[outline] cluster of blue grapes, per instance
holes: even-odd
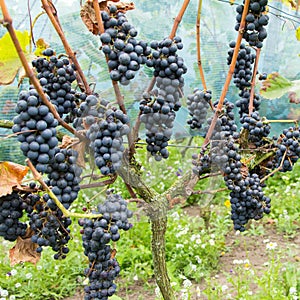
[[[42,52],[47,57],[39,57],[31,62],[35,68],[37,72],[37,76],[42,86],[44,91],[49,97],[52,104],[55,105],[57,111],[60,117],[73,111],[76,105],[75,102],[75,92],[71,86],[72,82],[76,80],[75,68],[72,66],[67,58],[59,58],[54,55],[54,49],[48,48]]]
[[[225,100],[223,106],[218,118],[213,132],[211,137],[210,148],[210,155],[206,154],[205,155],[205,151],[201,151],[200,156],[194,156],[192,161],[193,165],[193,173],[200,175],[210,172],[212,168],[222,170],[228,161],[228,157],[226,149],[227,139],[234,137],[236,140],[239,136],[235,122],[233,108],[234,110],[234,104],[226,99]],[[208,125],[211,125],[212,117],[207,119]],[[213,107],[217,107],[218,103],[219,102],[215,102]],[[206,130],[209,128],[207,126]]]
[[[157,95],[156,90],[151,93],[144,93],[143,98],[140,102],[140,108],[141,114],[140,118],[141,122],[145,124],[146,132],[146,136],[147,150],[153,157],[154,155],[155,160],[159,161],[163,158],[169,158],[169,153],[166,147],[167,147],[172,134],[172,129],[174,125],[175,113],[166,102],[163,97]]]
[[[284,130],[280,137],[275,145],[277,149],[276,154],[274,158],[274,164],[276,168],[282,166],[280,171],[282,172],[291,171],[294,165],[299,158],[300,152],[300,134],[299,129],[294,127],[289,128]]]
[[[31,213],[28,213],[29,220],[29,225],[34,234],[31,238],[32,242],[37,244],[39,246],[35,249],[38,253],[42,252],[43,248],[48,246],[52,248],[52,250],[56,252],[54,255],[54,259],[63,259],[69,251],[67,244],[70,239],[70,229],[68,228],[71,224],[71,219],[63,216],[63,214],[60,209],[56,208],[52,210],[51,208],[53,204],[52,200],[48,194],[44,194],[41,198],[37,195],[34,197],[39,197],[38,202],[34,206]]]
[[[153,49],[151,58],[146,61],[147,66],[155,68],[153,74],[156,78],[156,84],[157,88],[150,93],[144,93],[143,98],[140,102],[141,122],[145,124],[146,130],[146,135],[147,151],[158,161],[169,157],[169,153],[167,149],[168,143],[172,135],[172,130],[177,111],[181,108],[180,97],[180,93],[184,83],[182,75],[186,73],[187,69],[182,58],[176,53],[178,49],[182,49],[183,45],[180,37],[174,37],[174,39],[166,38],[159,42],[153,40],[149,46]]]
[[[224,151],[227,151],[228,161],[223,170],[224,174],[224,179],[227,187],[230,191],[231,213],[231,218],[233,221],[235,230],[244,231],[245,229],[244,225],[251,219],[258,220],[262,218],[264,213],[268,214],[270,211],[271,203],[270,198],[266,197],[262,191],[263,185],[260,181],[260,178],[258,174],[251,172],[241,163],[241,156],[238,152],[238,147],[234,144],[233,140],[229,140],[227,144],[224,148]],[[243,166],[246,171],[242,172]]]
[[[46,171],[48,175],[48,179],[46,183],[51,189],[57,198],[63,205],[67,210],[73,202],[77,197],[80,189],[79,184],[81,180],[80,176],[82,172],[82,170],[76,163],[78,156],[77,150],[70,149],[66,149],[56,148],[55,150],[56,154],[55,155],[52,163],[48,167]],[[56,205],[52,199],[47,200],[47,205],[52,211],[57,209]]]
[[[262,48],[264,39],[267,37],[267,32],[264,26],[268,25],[269,19],[268,15],[264,14],[266,11],[266,7],[268,3],[268,0],[251,0],[250,3],[248,12],[246,16],[246,22],[245,29],[243,34],[243,38],[248,42],[250,46],[254,46],[258,48]],[[240,25],[244,8],[244,5],[238,5],[236,9],[237,15],[236,17],[237,23],[235,28],[238,32]]]
[[[48,164],[52,161],[55,154],[55,148],[58,144],[58,140],[56,136],[56,126],[58,125],[58,121],[54,117],[47,106],[42,103],[42,100],[35,89],[32,88],[27,91],[21,91],[19,94],[19,98],[15,110],[18,115],[14,117],[13,121],[14,123],[12,130],[14,133],[18,134],[17,139],[21,143],[20,147],[24,155],[29,158],[38,171],[43,173],[46,171]]]
[[[160,41],[153,41],[149,44],[152,49],[152,59],[147,61],[146,63],[148,67],[153,67],[154,71],[153,75],[156,77],[160,77],[164,78],[166,77],[172,79],[179,79],[187,72],[187,68],[182,57],[177,54],[177,50],[181,50],[183,48],[183,44],[180,36],[176,36],[172,39],[167,37]]]
[[[233,76],[234,78],[233,83],[241,90],[251,87],[252,71],[252,66],[255,60],[256,55],[253,53],[251,53],[251,48],[242,43],[241,43],[237,58],[237,61],[235,67]],[[235,41],[233,41],[229,43],[230,48],[232,48],[228,51],[227,64],[229,65],[231,64],[234,51],[234,49],[236,45]]]
[[[89,279],[89,285],[85,287],[85,300],[100,299],[107,299],[115,293],[117,287],[114,281],[120,272],[120,267],[115,257],[115,250],[111,249],[110,242],[117,242],[120,238],[119,229],[127,230],[131,228],[131,224],[127,220],[132,217],[132,212],[127,207],[127,202],[119,195],[108,191],[107,197],[104,203],[98,205],[98,211],[94,213],[102,214],[101,218],[93,219],[79,219],[79,225],[83,227],[82,234],[82,238],[84,250],[84,254],[89,258],[89,267],[85,270],[85,274]]]
[[[13,191],[12,193],[4,196],[0,197],[0,236],[9,241],[15,241],[19,236],[21,237],[25,235],[27,227],[26,223],[20,222],[20,219],[23,215],[23,211],[22,204],[23,200],[17,192]]]
[[[190,127],[192,129],[200,129],[205,122],[207,117],[207,113],[210,106],[211,96],[212,98],[211,92],[210,90],[202,91],[197,88],[193,91],[193,94],[187,96],[187,106],[189,113],[192,118],[187,121],[187,123]]]
[[[129,23],[124,13],[119,11],[116,6],[112,5],[109,8],[109,13],[102,10],[102,19],[104,24],[105,32],[100,35],[100,39],[103,44],[102,51],[107,55],[108,61],[108,66],[110,70],[110,76],[113,81],[118,81],[123,85],[129,84],[130,80],[134,78],[136,73],[140,69],[140,65],[146,63],[147,58],[151,53],[151,49],[146,42],[137,40],[136,37],[138,33],[136,29]]]
[[[88,95],[76,111],[77,116],[72,125],[78,130],[88,129],[86,135],[90,142],[90,147],[94,153],[95,163],[103,175],[113,174],[120,168],[124,151],[123,136],[128,134],[130,130],[128,124],[130,119],[122,111],[113,107],[110,108],[110,103],[104,99],[100,99],[95,95]]]
[[[260,116],[258,111],[255,111],[249,116],[245,114],[243,116],[241,119],[241,123],[244,129],[245,129],[249,132],[248,139],[249,143],[253,143],[258,147],[262,146],[265,142],[264,138],[268,137],[270,133],[271,128],[269,124],[264,122]]]

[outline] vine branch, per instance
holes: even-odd
[[[242,39],[244,30],[245,28],[245,22],[246,16],[248,12],[250,1],[251,0],[245,0],[245,2],[241,20],[237,38],[235,47],[232,59],[228,73],[226,78],[218,104],[214,115],[210,126],[204,140],[202,147],[203,150],[205,150],[210,140],[218,118],[218,116],[223,106],[225,99],[234,71]]]
[[[202,84],[204,90],[207,90],[207,86],[206,84],[204,72],[202,64],[201,55],[201,44],[200,27],[200,23],[202,7],[202,0],[199,0],[198,7],[197,17],[196,24],[196,35],[197,53],[197,62],[201,80]]]
[[[32,173],[35,180],[39,182],[44,189],[62,212],[65,217],[85,218],[99,218],[103,215],[99,214],[89,214],[73,213],[66,209],[56,196],[43,180],[42,175],[38,172],[29,159],[26,159],[26,162]]]
[[[256,76],[256,75],[258,71],[258,64],[260,56],[261,50],[261,48],[257,48],[256,51],[256,55],[254,67],[251,83],[251,87],[249,103],[249,115],[251,115],[253,111],[254,107],[253,103],[254,103],[255,90]]]

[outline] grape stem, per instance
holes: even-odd
[[[288,149],[286,149],[281,161],[280,165],[270,173],[264,177],[260,180],[261,183],[265,181],[265,180],[273,175],[277,172],[281,170],[286,156]]]
[[[204,71],[202,65],[201,52],[201,48],[200,29],[200,25],[202,6],[202,0],[199,0],[198,4],[198,8],[196,24],[196,35],[197,53],[197,62],[201,80],[202,84],[204,90],[207,90],[207,87],[205,79]],[[212,105],[211,106],[212,108]]]
[[[81,82],[84,87],[85,93],[89,95],[89,94],[93,94],[88,83],[74,52],[72,50],[66,38],[59,22],[56,9],[53,4],[51,0],[41,0],[43,9],[45,10],[52,24],[60,38],[63,44],[65,50],[71,60],[75,66],[77,75],[77,80]]]
[[[255,93],[255,89],[256,77],[258,70],[258,64],[260,56],[261,50],[261,48],[257,48],[256,51],[256,55],[254,67],[253,74],[252,73],[251,87],[249,103],[249,115],[251,116],[252,112],[253,114],[254,105],[253,105]]]
[[[38,172],[29,159],[26,159],[26,162],[32,173],[35,180],[39,182],[44,189],[62,212],[65,217],[85,218],[98,218],[102,217],[102,214],[87,214],[75,213],[71,212],[65,208],[61,202],[60,202],[56,196],[44,181],[41,174]]]
[[[241,20],[237,38],[235,47],[231,63],[222,91],[217,107],[210,126],[204,140],[202,147],[203,150],[205,150],[210,140],[217,121],[219,114],[220,113],[224,103],[225,99],[232,77],[233,76],[239,51],[245,28],[245,22],[246,16],[248,12],[250,1],[251,0],[245,0],[244,7]]]
[[[30,66],[23,51],[16,34],[12,24],[12,19],[7,9],[6,5],[5,0],[0,0],[0,4],[3,15],[3,25],[5,26],[9,33],[17,52],[21,62],[25,70],[27,77],[28,77],[41,98],[43,102],[49,109],[60,124],[66,129],[75,135],[82,140],[87,139],[83,135],[79,134],[74,128],[62,120],[57,112],[55,108],[49,100],[43,90],[43,89]]]

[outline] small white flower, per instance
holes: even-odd
[[[248,295],[251,295],[249,296],[253,295],[253,292],[252,291],[248,291]]]
[[[197,266],[191,263],[190,262],[190,266],[192,270],[192,271],[196,271],[197,270]]]
[[[42,266],[40,265],[38,265],[37,268],[37,270],[40,270],[38,271],[42,270]],[[78,258],[80,258],[79,256]]]
[[[198,264],[201,264],[202,263],[202,259],[197,255],[196,254],[195,259],[196,259]]]
[[[228,289],[228,286],[226,285],[222,285],[221,289],[223,293],[224,292]]]
[[[201,245],[201,239],[199,238],[195,240],[195,243],[199,245],[200,243]]]
[[[297,289],[294,287],[290,287],[289,292],[289,294],[296,294],[297,293]]]
[[[20,284],[19,282],[15,284],[16,289],[17,288],[21,287],[21,282]]]
[[[12,269],[10,272],[12,277],[13,276],[14,276],[18,273],[16,269]]]
[[[215,238],[215,234],[211,234],[211,238],[214,239]]]
[[[275,242],[270,242],[266,245],[266,249],[269,250],[275,250],[273,249],[277,248],[277,243]]]
[[[243,264],[243,260],[239,260],[235,259],[234,261],[233,259],[233,264]]]
[[[215,241],[212,239],[210,239],[209,242],[210,245],[213,246],[215,245]]]
[[[171,218],[174,220],[179,220],[180,218],[180,216],[178,212],[175,212],[171,214]]]
[[[179,278],[185,280],[186,278],[184,275],[180,274],[179,273]]]
[[[184,248],[184,245],[182,244],[176,244],[176,247],[177,249]]]
[[[263,243],[265,243],[265,244],[270,242],[270,240],[269,239],[265,239],[264,238]]]
[[[0,300],[6,300],[6,298],[2,297],[1,296]]]
[[[206,245],[204,242],[201,246],[202,250],[203,249],[207,246]]]
[[[133,278],[134,281],[138,281],[138,276],[136,274]]]
[[[15,300],[16,299],[15,295],[11,295],[9,298],[9,300]]]
[[[172,287],[177,285],[177,282],[171,282],[171,285]]]
[[[293,298],[291,299],[295,300],[299,300],[299,297],[297,295],[293,295]]]
[[[31,279],[32,278],[32,274],[30,273],[28,273],[25,275],[26,279]]]
[[[3,289],[0,290],[0,295],[3,297],[7,297],[9,293],[8,292],[7,290]]]
[[[192,286],[192,282],[188,279],[185,279],[183,282],[183,284],[184,288],[188,288]]]

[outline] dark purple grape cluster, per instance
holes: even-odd
[[[117,242],[120,238],[119,229],[127,230],[131,228],[131,224],[127,220],[132,217],[132,212],[127,207],[127,203],[120,195],[111,193],[111,191],[108,191],[107,199],[103,204],[99,204],[97,213],[102,214],[101,218],[93,219],[83,219],[79,220],[79,225],[83,227],[82,234],[82,238],[84,250],[84,254],[89,258],[89,267],[85,270],[85,274],[89,279],[89,285],[84,288],[86,300],[99,299],[107,299],[115,293],[117,287],[114,282],[120,271],[119,265],[114,255],[114,250],[110,247],[110,242]]]
[[[84,119],[89,128],[87,131],[87,136],[91,142],[90,146],[94,153],[95,163],[103,175],[114,174],[121,166],[124,149],[123,142],[123,136],[128,134],[130,130],[128,125],[129,119],[122,111],[113,107],[100,105],[100,109],[96,110],[98,114],[97,116],[89,115]]]
[[[35,249],[39,253],[43,251],[43,247],[51,247],[54,252],[55,250],[54,259],[63,259],[69,251],[67,244],[70,239],[70,229],[68,228],[71,224],[71,219],[67,217],[64,217],[62,211],[58,207],[53,205],[53,201],[48,194],[44,194],[42,197],[38,196],[39,200],[34,206],[34,208],[31,213],[28,213],[29,220],[29,225],[34,234],[31,238],[32,242],[37,244],[39,246]]]
[[[129,84],[130,80],[134,78],[136,73],[140,69],[140,65],[146,63],[147,58],[151,53],[151,49],[145,41],[138,41],[136,37],[138,33],[136,29],[128,22],[125,13],[118,11],[117,6],[111,5],[108,12],[102,11],[102,19],[104,23],[105,32],[100,35],[100,39],[103,45],[102,50],[108,59],[108,65],[110,72],[110,76],[112,80],[117,81],[124,85]]]
[[[238,147],[230,140],[224,148],[227,153],[228,160],[223,169],[224,175],[224,180],[227,187],[230,191],[231,213],[231,218],[233,221],[235,230],[244,231],[245,229],[244,225],[251,219],[257,220],[262,218],[264,213],[270,213],[270,198],[265,196],[262,190],[263,186],[258,175],[249,171],[242,173],[242,167],[244,167],[241,162],[241,156],[238,152]]]
[[[23,216],[22,199],[17,192],[13,191],[12,193],[4,196],[0,196],[0,236],[9,241],[15,241],[19,236],[21,237],[25,235],[27,227],[26,223],[20,222],[20,218]]]
[[[246,88],[250,88],[251,86],[252,72],[252,66],[255,60],[256,55],[253,53],[251,53],[251,47],[245,46],[245,44],[241,43],[240,48],[238,54],[237,61],[235,67],[233,76],[234,78],[233,82],[240,90],[244,90]],[[230,65],[233,57],[234,49],[236,45],[235,41],[231,41],[229,45],[231,49],[228,51],[227,64]]]
[[[38,171],[43,173],[46,171],[48,164],[52,161],[55,154],[55,148],[58,144],[58,140],[56,136],[56,128],[58,122],[50,111],[48,107],[44,105],[36,90],[32,88],[28,91],[20,91],[19,98],[15,110],[18,115],[13,120],[14,124],[12,128],[13,133],[18,134],[17,138],[21,145],[20,147],[24,155],[29,158]]]
[[[75,99],[75,92],[70,85],[76,80],[76,76],[75,69],[70,63],[68,58],[59,58],[54,55],[54,49],[48,48],[42,52],[47,57],[39,57],[32,61],[32,66],[36,69],[37,73],[37,77],[42,85],[44,91],[49,97],[52,104],[55,105],[57,111],[60,117],[73,111],[76,106]]]
[[[194,174],[198,175],[196,176],[202,176],[200,175],[206,174],[211,172],[211,166],[212,166],[211,162],[211,158],[209,154],[206,154],[204,153],[200,155],[200,158],[197,154],[193,154],[192,159],[193,169],[192,169]]]
[[[249,109],[250,95],[250,91],[249,89],[245,89],[239,92],[240,99],[236,101],[235,105],[239,108],[239,114],[241,118],[244,114],[249,114]],[[258,94],[254,94],[253,103],[253,111],[258,111],[260,106],[261,100],[260,96]]]
[[[149,67],[153,67],[154,69],[153,76],[158,77],[164,78],[166,77],[170,79],[179,79],[187,72],[187,68],[182,57],[177,54],[177,50],[181,50],[183,48],[183,44],[181,39],[178,35],[172,39],[168,37],[159,42],[160,41],[153,41],[149,44],[152,49],[152,59],[148,59],[145,64]]]
[[[56,148],[56,153],[54,157],[53,161],[48,167],[46,171],[48,175],[48,179],[46,183],[51,189],[52,191],[67,210],[73,202],[77,197],[80,189],[79,184],[81,180],[80,176],[83,170],[77,165],[78,152],[72,149],[66,149]],[[56,210],[56,205],[53,200],[50,199],[47,203],[48,207],[53,210]]]
[[[248,42],[250,46],[254,46],[258,48],[262,48],[264,39],[267,37],[267,32],[265,28],[269,21],[269,17],[266,13],[266,7],[268,3],[268,0],[251,0],[250,3],[248,12],[246,16],[246,20],[245,29],[243,34],[243,38]],[[244,5],[238,5],[236,9],[237,15],[236,17],[237,23],[235,28],[238,32],[240,25],[244,8]]]
[[[282,172],[291,171],[294,164],[298,161],[300,153],[300,133],[299,129],[294,127],[289,128],[284,130],[280,137],[275,145],[277,149],[276,154],[274,159],[274,163],[276,168],[282,166],[280,170]]]
[[[190,127],[192,129],[200,129],[202,126],[206,121],[207,113],[210,106],[211,96],[212,98],[211,91],[209,90],[204,91],[206,90],[201,91],[198,88],[194,90],[193,94],[187,96],[187,106],[189,113],[192,118],[187,121],[187,123]]]
[[[165,101],[163,97],[158,95],[157,91],[153,91],[152,93],[144,93],[143,98],[140,102],[140,109],[141,113],[140,118],[141,122],[145,124],[146,132],[146,136],[147,150],[158,162],[163,158],[169,158],[169,153],[166,147],[167,147],[172,134],[172,129],[174,125],[175,116],[175,112],[170,107],[169,103]]]
[[[250,116],[246,114],[244,114],[240,120],[241,123],[244,129],[248,130],[248,140],[250,143],[254,143],[257,147],[259,147],[265,144],[265,139],[263,138],[267,138],[270,133],[271,128],[270,125],[261,118],[258,111],[254,111]]]

